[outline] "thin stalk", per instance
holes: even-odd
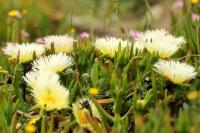
[[[114,102],[114,113],[115,115],[119,114],[120,116],[121,110],[121,101],[122,99],[121,94],[118,94],[117,97]]]
[[[200,46],[199,42],[200,36],[200,26],[198,26],[197,29],[197,35],[196,33],[197,41],[197,46],[198,54],[200,54]]]
[[[114,120],[113,116],[112,116],[106,112],[100,104],[92,97],[91,98],[92,102],[94,103],[99,111],[102,115],[103,116],[108,120],[112,122],[114,122]]]
[[[42,115],[42,119],[41,128],[41,133],[46,133],[46,115],[45,110]]]
[[[52,112],[51,115],[50,121],[49,125],[50,123],[48,133],[52,133],[53,132],[54,124],[54,116]]]
[[[156,80],[154,72],[152,71],[151,79],[152,83],[152,86],[153,94],[155,98],[156,99],[157,94],[156,96],[157,91]]]

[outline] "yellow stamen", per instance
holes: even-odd
[[[45,104],[48,103],[52,103],[52,104],[56,103],[56,101],[55,97],[51,96],[53,95],[48,95],[44,98],[44,102]]]
[[[89,122],[87,116],[86,115],[86,111],[88,110],[83,109],[80,113],[79,120],[81,124],[87,124]]]

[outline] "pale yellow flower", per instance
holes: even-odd
[[[78,124],[82,127],[87,129],[91,131],[95,131],[94,130],[91,124],[91,120],[98,119],[98,121],[101,121],[101,118],[99,113],[95,105],[88,99],[83,99],[78,101],[72,105],[73,107],[73,113],[75,117]]]
[[[147,31],[144,33],[138,38],[144,42],[142,42],[149,53],[153,54],[154,53],[158,54],[161,58],[166,58],[170,57],[176,53],[181,46],[185,43],[185,39],[182,37],[176,37],[170,34],[169,33],[169,32],[163,29],[159,29],[161,30]]]
[[[38,106],[43,109],[46,109],[47,111],[54,110],[59,110],[68,107],[69,101],[69,92],[65,87],[60,84],[58,75],[51,72],[43,71],[44,72],[39,71],[35,72],[29,72],[24,78],[28,85],[32,87],[31,91],[37,105]]]
[[[66,55],[62,53],[58,53],[60,54],[55,54],[42,57],[38,59],[33,62],[33,68],[34,70],[47,71],[51,71],[57,73],[57,72],[61,72],[72,65],[73,65],[73,61],[72,57]]]
[[[95,40],[94,45],[98,51],[99,50],[103,55],[106,55],[111,58],[113,58],[114,57],[116,52],[118,51],[119,47],[120,44],[122,49],[122,50],[129,47],[130,48],[132,44],[128,40],[124,40],[119,38],[111,37],[108,37],[104,38],[100,38],[96,39],[96,42]]]
[[[52,44],[53,44],[55,52],[56,53],[61,53],[59,52],[66,53],[71,53],[73,49],[73,46],[74,38],[67,35],[54,35],[50,36],[44,37],[45,43],[45,47],[50,50],[51,50]]]
[[[169,61],[162,60],[158,61],[158,62],[154,64],[154,70],[158,73],[174,83],[175,84],[180,84],[195,77],[197,74],[197,73],[193,67],[194,66],[191,66],[185,63],[181,63],[177,61],[171,61],[173,60]]]
[[[7,55],[12,59],[16,60],[19,56],[19,62],[22,63],[28,62],[33,60],[34,56],[34,53],[36,57],[38,57],[42,56],[45,52],[45,47],[42,45],[35,43],[25,43],[21,44],[13,43],[7,43],[7,45],[3,50],[5,55]]]

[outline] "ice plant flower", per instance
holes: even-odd
[[[137,39],[141,34],[141,32],[133,30],[129,32],[130,37],[134,38],[132,39]]]
[[[145,45],[145,41],[144,38],[140,37],[144,34],[142,32],[139,37],[138,35],[137,39],[136,37],[135,39],[134,46],[133,44],[134,53],[136,53],[136,51],[140,53],[144,51],[145,47],[144,43]]]
[[[85,32],[81,32],[83,33],[80,33],[79,37],[80,35],[80,38],[89,38],[89,33]]]
[[[191,15],[192,19],[192,21],[198,21],[200,18],[200,16],[198,14],[194,13],[192,13],[192,17]]]
[[[53,35],[45,37],[44,36],[45,45],[47,49],[51,50],[53,44],[53,47],[55,51],[55,53],[61,53],[59,52],[67,53],[71,53],[73,49],[73,46],[74,38],[67,35]]]
[[[31,71],[27,73],[25,73],[27,74],[23,77],[25,82],[32,88],[38,88],[36,87],[40,85],[41,84],[37,84],[40,83],[40,81],[47,81],[51,80],[58,81],[59,79],[59,78],[58,74],[56,74],[50,71]]]
[[[59,110],[68,107],[69,101],[69,92],[65,87],[61,85],[59,80],[58,79],[58,75],[54,74],[50,72],[41,72],[35,71],[37,72],[31,72],[27,74],[24,78],[28,85],[32,87],[31,92],[38,107],[39,107],[48,111],[55,110]]]
[[[130,47],[132,45],[131,42],[127,41],[129,40],[124,40],[119,38],[111,37],[107,37],[105,38],[100,38],[96,39],[96,42],[95,40],[94,45],[98,51],[99,50],[103,55],[106,55],[111,58],[113,58],[114,57],[116,52],[118,51],[119,45],[121,45],[121,48],[124,49]]]
[[[29,37],[29,33],[23,30],[21,30],[21,33],[22,37],[27,38]]]
[[[19,58],[19,62],[22,63],[28,62],[33,60],[35,54],[36,57],[38,57],[42,56],[45,52],[45,47],[42,45],[40,45],[36,43],[16,44],[18,43],[7,43],[7,45],[3,50],[5,55],[7,55],[11,58],[9,59],[15,59]]]
[[[152,54],[154,53],[158,54],[161,58],[166,58],[170,57],[177,52],[180,47],[185,43],[185,41],[184,37],[176,37],[172,35],[167,31],[163,29],[161,29],[159,30],[147,31],[143,34],[142,34],[140,39],[143,40],[144,45],[148,52]]]
[[[83,128],[85,128],[91,131],[95,131],[94,127],[92,126],[91,121],[92,121],[98,125],[99,125],[99,121],[101,121],[101,118],[99,113],[95,105],[88,99],[81,99],[83,100],[79,100],[71,106],[73,106],[73,113],[75,117],[78,124]]]
[[[158,62],[154,64],[154,70],[158,73],[166,78],[175,84],[181,84],[186,81],[191,79],[195,78],[196,74],[197,76],[197,71],[196,73],[194,67],[189,65],[185,63],[183,63],[176,61],[170,60],[172,61],[159,60]]]
[[[72,57],[69,56],[62,53],[58,53],[60,54],[54,54],[42,57],[38,59],[33,62],[33,68],[34,70],[47,71],[47,70],[50,71],[57,73],[57,72],[61,72],[72,65],[73,65],[73,62]]]
[[[173,9],[179,9],[183,8],[184,5],[183,0],[177,0],[173,3],[172,8]]]

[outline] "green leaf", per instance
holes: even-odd
[[[94,64],[93,65],[91,71],[91,79],[93,87],[96,87],[98,81],[99,75],[98,64],[96,63]]]

